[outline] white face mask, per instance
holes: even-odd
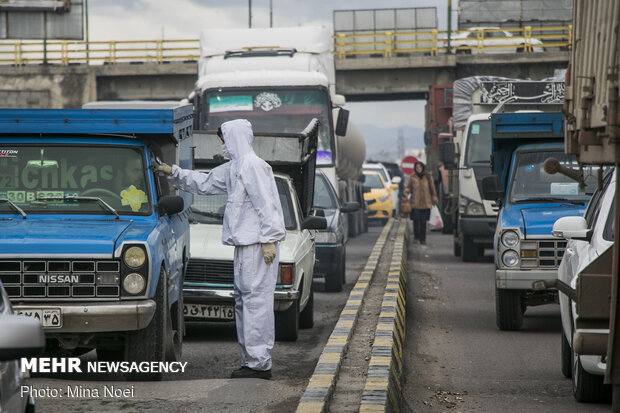
[[[230,154],[224,143],[221,144],[221,149],[224,157],[228,159],[231,159]]]

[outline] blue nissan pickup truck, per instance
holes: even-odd
[[[189,208],[192,199],[190,194],[176,191],[148,168],[154,162],[176,163],[187,169],[192,166],[192,106],[175,104],[144,104],[132,108],[112,109],[44,110],[12,109],[0,110],[0,276],[16,313],[39,318],[46,334],[46,352],[77,355],[95,348],[99,360],[150,361],[174,361],[180,357],[183,337],[182,284],[189,253]]]
[[[553,225],[558,218],[565,216],[578,216],[583,214],[592,192],[596,189],[597,178],[595,169],[580,167],[574,155],[564,154],[564,116],[558,112],[518,112],[514,113],[495,113],[491,115],[492,129],[492,152],[491,167],[493,175],[482,179],[483,198],[497,201],[500,207],[494,240],[495,272],[496,324],[500,330],[518,330],[522,325],[526,307],[558,302],[557,289],[533,290],[532,283],[538,280],[555,278],[566,246],[566,241],[555,238],[551,235]]]

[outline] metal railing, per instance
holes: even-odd
[[[154,40],[132,41],[94,41],[90,42],[76,41],[24,41],[0,42],[0,64],[8,64],[18,66],[33,64],[57,64],[65,66],[72,64],[115,64],[119,62],[148,62],[161,63],[171,61],[196,61],[199,57],[199,40],[194,38],[189,40]]]
[[[450,40],[451,46],[448,51],[448,33],[444,31],[433,30],[419,31],[393,31],[361,33],[339,33],[334,36],[334,54],[340,59],[356,56],[383,57],[390,57],[397,55],[421,54],[435,56],[449,52],[458,54],[483,53],[501,53],[520,52],[529,53],[550,50],[556,48],[560,50],[569,50],[572,44],[572,25],[552,27],[536,27],[488,29],[481,28],[474,30],[452,31]]]
[[[196,61],[199,57],[199,39],[194,39],[182,40],[101,41],[0,41],[0,65],[22,66],[32,64],[57,64],[65,66],[72,64],[86,64],[90,65],[111,64],[122,62],[148,62],[161,63],[173,61]],[[451,33],[451,53],[523,52],[529,53],[552,49],[569,50],[572,44],[571,25],[554,27],[529,27],[510,29],[484,29],[457,31]],[[362,56],[369,57],[386,57],[421,54],[435,56],[448,52],[447,32],[435,30],[425,31],[393,31],[362,33],[340,33],[334,36],[334,55],[339,59]]]

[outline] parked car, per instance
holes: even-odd
[[[575,289],[583,269],[612,246],[613,242],[615,181],[617,176],[611,172],[606,176],[603,187],[595,192],[583,217],[564,217],[557,220],[553,228],[553,235],[568,239],[564,256],[558,269],[558,279]],[[578,402],[605,402],[611,399],[611,386],[603,383],[606,367],[603,356],[579,355],[573,352],[573,334],[576,330],[576,319],[579,315],[576,303],[564,294],[559,294],[562,324],[562,345],[561,349],[562,373],[573,381],[573,395]],[[593,331],[580,327],[581,333],[601,333],[600,329]],[[602,333],[608,334],[609,330],[605,329]]]
[[[185,320],[209,320],[230,321],[235,319],[233,291],[233,261],[234,247],[221,244],[223,215],[228,196],[224,195],[195,195],[190,214],[190,257],[183,286]],[[285,241],[280,242],[279,268],[275,296],[275,332],[277,340],[294,341],[298,338],[298,328],[311,328],[313,324],[313,299],[312,282],[315,260],[315,247],[314,238],[311,229],[325,229],[325,218],[309,216],[303,222],[298,200],[291,179],[286,175],[275,173],[275,179],[281,202],[287,232]],[[323,225],[315,225],[319,220]]]
[[[533,52],[543,52],[544,48],[541,40],[534,38],[527,39],[522,36],[516,35],[509,31],[503,30],[499,27],[472,27],[466,31],[456,32],[451,37],[451,47],[454,53],[458,54],[485,53],[506,53],[515,52],[519,53],[527,51],[527,44],[530,44]],[[478,34],[481,29],[482,33],[481,48],[478,48],[479,45]],[[447,48],[447,39],[443,39],[443,46]]]
[[[42,352],[45,346],[45,339],[42,327],[38,320],[30,317],[13,315],[9,297],[0,281],[0,331],[3,331],[0,335],[0,412],[31,413],[35,411],[34,399],[28,390],[22,395],[22,386],[28,386],[28,380],[21,371],[19,359],[23,357],[33,357]]]
[[[392,175],[388,170],[383,164],[379,162],[370,161],[365,163],[364,163],[362,167],[363,171],[375,171],[380,173],[386,185],[391,188],[392,208],[392,216],[397,217],[399,214],[399,205],[400,207],[399,199],[400,195],[399,190],[402,179],[401,177]],[[397,186],[392,186],[393,183]]]
[[[326,175],[321,171],[317,171],[315,178],[313,208],[323,214],[327,222],[327,228],[316,232],[315,237],[317,261],[314,270],[314,278],[324,277],[325,281],[325,290],[331,292],[340,292],[346,281],[346,243],[348,239],[345,228],[346,213],[357,211],[361,206],[356,202],[350,202],[341,206],[336,192]]]
[[[392,214],[393,209],[391,193],[396,184],[387,185],[380,172],[367,170],[363,170],[365,180],[363,184],[364,199],[368,209],[368,216],[369,220],[379,220],[384,223],[387,223]]]

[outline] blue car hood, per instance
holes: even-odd
[[[113,254],[118,239],[128,227],[132,225],[132,221],[104,220],[106,221],[94,220],[72,221],[68,220],[24,219],[1,222],[2,233],[0,237],[0,254],[8,254],[18,256],[22,254],[39,254],[43,255],[54,254]]]
[[[586,210],[586,205],[570,204],[539,204],[513,205],[502,212],[502,227],[519,227],[526,237],[529,236],[550,235],[554,224],[557,219],[566,216],[582,216]]]

